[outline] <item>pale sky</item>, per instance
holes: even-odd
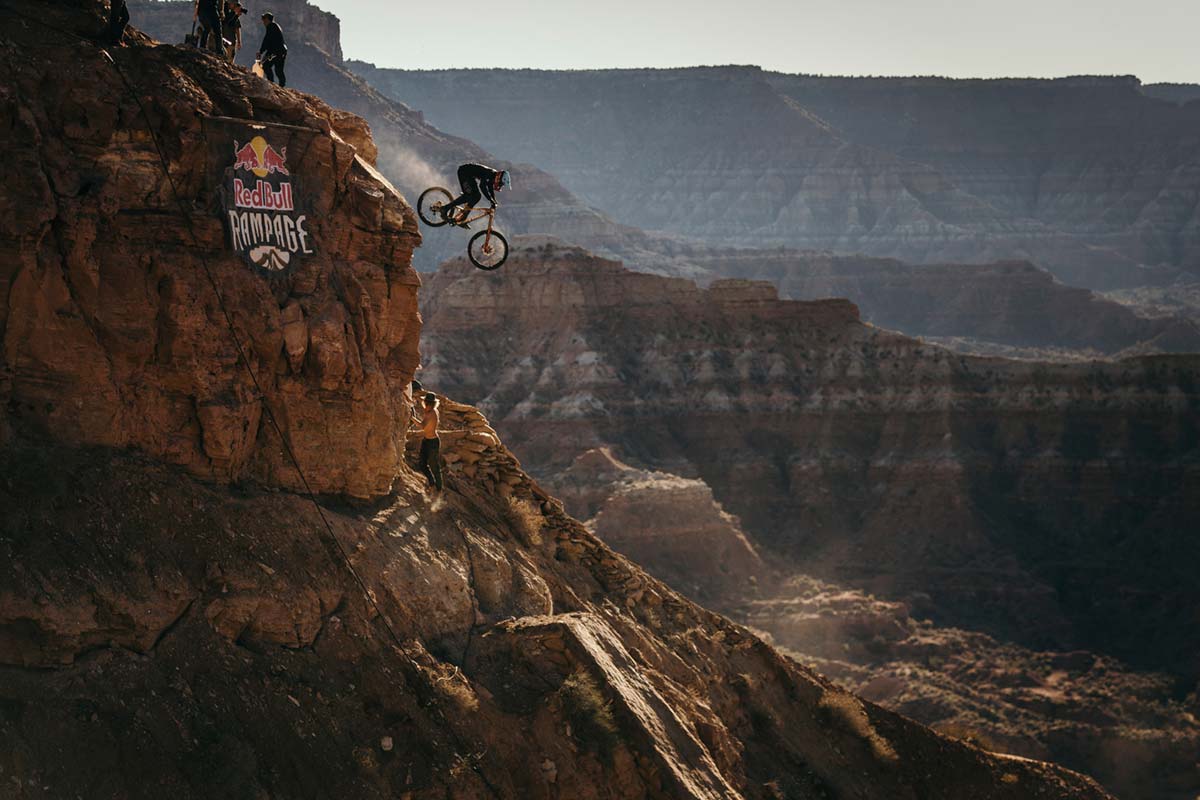
[[[1200,82],[1200,0],[820,0],[506,0],[409,3],[392,0],[313,0],[342,19],[344,55],[385,66],[408,68],[483,67],[528,67],[554,69],[689,66],[707,64],[754,64],[778,71],[848,75],[943,75],[955,77],[1056,76],[1083,74],[1135,74],[1147,82]]]

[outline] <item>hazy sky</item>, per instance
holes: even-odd
[[[1200,82],[1200,2],[1194,0],[828,0],[511,0],[408,3],[391,0],[314,0],[341,18],[345,56],[396,68],[493,67],[580,68],[750,63],[781,71],[832,74],[934,74],[967,77],[1135,74],[1147,81]]]

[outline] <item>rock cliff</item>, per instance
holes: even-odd
[[[191,49],[145,46],[112,50],[119,72],[94,49],[55,33],[30,29],[48,38],[39,48],[10,54],[3,104],[10,153],[0,226],[0,303],[4,350],[4,400],[11,418],[72,443],[135,448],[202,477],[230,481],[248,477],[294,489],[300,485],[263,413],[271,409],[319,491],[365,497],[386,494],[404,451],[395,431],[405,429],[409,412],[403,394],[418,363],[417,276],[409,262],[420,239],[414,212],[372,165],[374,155],[364,123],[309,96],[293,95]],[[226,244],[222,196],[233,167],[235,146],[259,132],[289,159],[315,252],[284,274],[263,279]],[[87,78],[61,82],[43,67],[51,48],[64,68]],[[182,217],[171,193],[174,184],[186,200],[189,217]],[[224,333],[229,313],[245,354]],[[153,137],[142,114],[143,106],[154,124]],[[159,146],[171,178],[164,179]],[[242,356],[259,380],[250,381]]]
[[[411,210],[371,166],[371,144],[361,120],[296,92],[278,90],[191,48],[156,46],[134,31],[108,56],[89,41],[102,27],[102,6],[89,0],[47,4],[18,0],[0,6],[6,72],[0,78],[0,123],[13,145],[4,176],[0,488],[0,767],[6,796],[45,797],[775,798],[1108,797],[1088,778],[1049,765],[985,752],[858,699],[780,655],[749,632],[688,602],[601,543],[529,478],[477,409],[443,400],[450,491],[431,504],[406,463],[407,391],[420,326],[409,259],[417,241]],[[273,177],[281,162],[311,210],[312,253],[281,274],[263,274],[227,252],[213,187],[228,178],[235,153]],[[314,489],[360,501],[301,496],[262,417],[271,408]],[[234,148],[227,125],[245,129],[250,119],[276,151]],[[153,175],[160,147],[171,182]],[[231,329],[246,343],[244,356],[231,347]],[[222,296],[233,323],[227,328],[216,299]],[[243,382],[260,375],[261,395]]]
[[[1025,643],[1067,649],[1084,645],[1195,679],[1195,583],[1189,575],[1200,561],[1192,531],[1200,524],[1197,419],[1200,362],[1193,356],[1132,358],[1114,362],[1041,363],[967,357],[862,323],[848,301],[783,302],[768,283],[730,280],[701,289],[687,281],[634,273],[577,249],[538,243],[516,254],[500,276],[479,276],[460,262],[449,263],[430,279],[422,297],[425,328],[423,380],[482,406],[536,475],[550,477],[588,449],[606,446],[633,464],[705,480],[723,507],[740,518],[757,545],[804,564],[807,570],[897,599],[932,594],[928,611],[941,623],[978,626]]]
[[[777,245],[896,258],[913,263],[983,263],[996,260],[1029,259],[1068,282],[1093,288],[1116,288],[1158,283],[1196,268],[1196,119],[1197,109],[1146,98],[1131,81],[1117,90],[1098,80],[1078,89],[1066,83],[931,81],[931,90],[909,89],[910,83],[770,75],[752,67],[593,71],[483,70],[404,71],[351,62],[350,66],[383,92],[424,109],[434,123],[513,158],[537,162],[584,200],[627,224],[685,234],[712,244],[757,247]]]

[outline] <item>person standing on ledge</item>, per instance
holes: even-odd
[[[223,33],[229,43],[226,49],[226,56],[231,63],[235,61],[236,55],[242,46],[242,34],[240,17],[247,11],[237,0],[226,4],[226,11],[223,21]]]
[[[200,27],[200,36],[198,44],[201,49],[210,49],[220,54],[224,54],[221,3],[217,0],[195,0],[194,11],[194,19],[199,21]]]
[[[268,11],[262,15],[265,33],[256,58],[261,62],[265,78],[270,82],[275,83],[275,75],[279,76],[277,81],[282,88],[287,86],[284,70],[287,50],[281,27],[274,21],[274,15]]]
[[[124,32],[130,20],[126,0],[111,0],[108,26],[106,34],[108,43],[113,46],[121,43]]]
[[[440,494],[443,488],[440,457],[440,440],[438,436],[439,413],[437,397],[431,392],[424,395],[421,425],[423,433],[418,465],[418,469],[435,489],[435,496]]]

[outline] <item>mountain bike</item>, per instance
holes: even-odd
[[[466,218],[459,220],[457,224],[461,225],[487,218],[487,228],[474,234],[468,242],[467,254],[472,264],[479,269],[491,271],[499,268],[507,259],[509,250],[507,241],[504,235],[494,229],[496,207],[468,210]],[[418,215],[425,224],[435,228],[449,223],[441,214],[442,208],[453,200],[453,196],[445,187],[431,187],[423,192],[418,199]]]

